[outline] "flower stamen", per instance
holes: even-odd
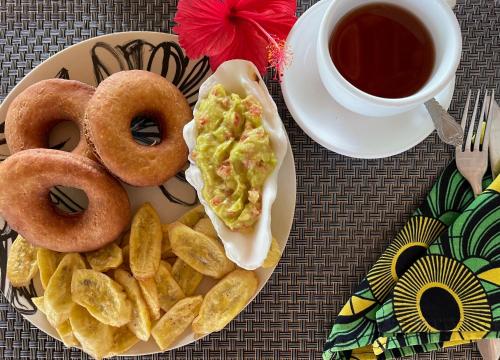
[[[268,61],[271,69],[274,69],[275,74],[274,79],[279,79],[281,82],[285,69],[290,65],[292,57],[292,53],[287,45],[285,40],[280,39],[276,39],[265,30],[259,23],[254,20],[246,17],[241,19],[243,19],[251,23],[268,39],[269,43],[267,50],[268,52]]]

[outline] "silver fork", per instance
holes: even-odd
[[[474,133],[476,126],[476,120],[480,96],[481,91],[478,91],[473,112],[464,146],[456,146],[456,160],[457,168],[470,184],[476,197],[482,192],[482,180],[486,172],[488,165],[488,151],[490,140],[491,125],[493,121],[494,111],[490,111],[493,107],[495,96],[495,91],[493,90],[490,96],[486,90],[476,132]],[[497,360],[500,346],[500,340],[496,339],[481,340],[477,342],[478,348],[484,360]],[[461,124],[464,131],[467,125],[467,121],[471,97],[471,91],[469,90]],[[487,120],[486,128],[481,147],[481,138],[485,117]]]
[[[484,98],[481,110],[478,117],[479,103],[481,91],[478,91],[476,98],[468,133],[463,146],[456,146],[456,160],[457,168],[470,184],[476,197],[482,192],[482,181],[488,167],[488,151],[490,139],[490,133],[493,113],[488,111],[492,106],[495,94],[493,90],[491,95],[488,95],[488,91],[485,92]],[[470,104],[471,98],[471,91],[469,90],[463,115],[461,125],[465,132]],[[486,129],[484,133],[484,139],[481,147],[481,138],[483,127],[483,123],[487,117]],[[475,131],[477,124],[477,133]]]

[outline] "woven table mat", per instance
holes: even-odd
[[[306,359],[320,358],[323,344],[337,313],[364,275],[422,199],[436,177],[452,157],[452,149],[440,143],[435,134],[413,149],[401,155],[381,160],[360,160],[347,158],[328,151],[315,143],[300,130],[286,109],[278,83],[269,80],[270,88],[289,133],[295,157],[297,172],[297,205],[294,226],[284,255],[269,283],[250,306],[224,330],[181,349],[143,358],[162,359]],[[177,4],[175,0],[83,1],[46,1],[0,0],[0,99],[4,98],[20,79],[43,60],[63,49],[87,38],[113,32],[137,30],[170,32]],[[455,95],[450,111],[456,118],[461,112],[468,88],[494,88],[500,94],[500,2],[492,0],[459,0],[456,10],[464,36],[464,52],[458,74]],[[88,359],[86,355],[77,350],[70,350],[26,321],[0,295],[0,359]],[[413,357],[420,359],[481,359],[475,346],[463,346]],[[297,8],[300,15],[316,1],[302,0]]]

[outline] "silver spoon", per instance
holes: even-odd
[[[432,119],[439,137],[444,142],[451,145],[456,146],[461,146],[463,142],[463,138],[464,134],[463,130],[458,122],[439,104],[435,98],[434,98],[424,103]]]

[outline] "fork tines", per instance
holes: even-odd
[[[461,125],[464,131],[464,139],[462,151],[484,151],[488,150],[489,142],[489,137],[492,121],[490,121],[493,114],[489,111],[492,106],[495,96],[495,90],[492,90],[490,95],[488,90],[486,90],[483,98],[481,110],[478,117],[479,104],[481,96],[481,91],[479,90],[475,99],[475,103],[469,123],[468,132],[466,133],[465,131],[467,127],[470,104],[472,92],[473,91],[469,90],[462,118]],[[480,141],[476,141],[478,134]],[[486,122],[486,128],[483,127]]]
[[[488,110],[493,109],[493,104],[495,95],[494,91],[485,93],[481,110],[478,117],[479,102],[482,93],[478,91],[467,134],[463,146],[456,146],[456,164],[458,169],[471,185],[475,196],[478,196],[482,191],[482,179],[488,168],[488,151],[493,114],[494,112]],[[469,91],[461,123],[465,135],[465,130],[467,126],[469,109],[471,100],[471,91]],[[484,124],[486,120],[486,127],[484,130]]]

